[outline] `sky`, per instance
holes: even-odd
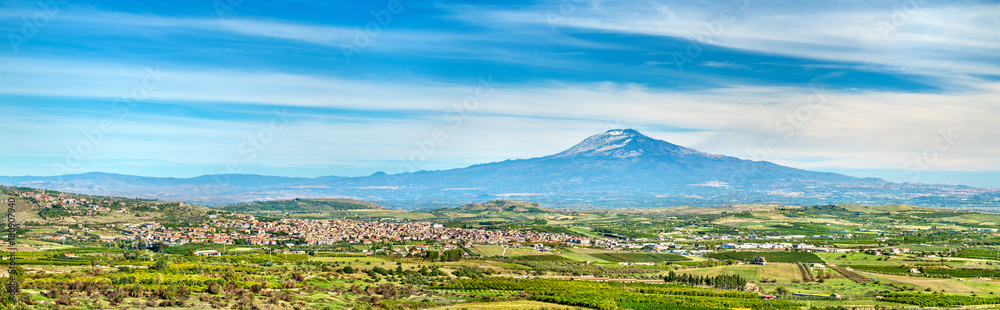
[[[97,171],[148,176],[185,177],[226,172],[289,176],[350,176],[457,168],[480,163],[555,154],[594,134],[617,128],[633,128],[649,136],[704,151],[802,168],[898,181],[1000,187],[1000,4],[996,1],[716,1],[709,4],[686,1],[279,1],[223,0],[148,2],[36,1],[0,0],[0,175],[56,175]]]

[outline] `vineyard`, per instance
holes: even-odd
[[[961,269],[939,268],[921,268],[922,271],[929,276],[941,276],[963,278],[996,278],[1000,277],[1000,270],[992,269]]]
[[[789,262],[793,263],[797,262],[808,263],[824,263],[824,261],[813,253],[803,252],[719,252],[715,253],[710,253],[703,255],[706,257],[722,260],[733,259],[743,261],[753,261],[754,258],[759,256],[764,258],[769,262]]]
[[[866,265],[852,265],[851,268],[862,271],[884,274],[914,276],[941,278],[995,278],[1000,277],[1000,270],[992,269],[960,269],[946,268],[924,267],[890,266]],[[920,273],[915,273],[911,272],[911,268],[915,268]]]
[[[669,261],[671,262],[676,261],[689,261],[689,259],[680,255],[670,254],[637,253],[593,253],[595,254],[587,254],[593,257],[611,262],[652,262]]]
[[[983,259],[987,259],[996,260],[1000,259],[1000,252],[991,250],[971,248],[963,249],[954,256],[959,257],[966,258]]]
[[[815,277],[813,275],[809,270],[804,264],[800,262],[796,262],[796,266],[797,266],[802,276],[803,280],[808,282],[812,282],[816,281]]]
[[[860,283],[874,281],[870,278],[838,266],[830,266],[830,268],[840,273],[849,279],[855,282]]]
[[[86,224],[89,218],[78,218],[75,225],[26,224],[22,231],[37,251],[17,251],[14,275],[23,293],[17,297],[26,307],[0,305],[0,309],[238,309],[267,305],[272,309],[438,309],[442,310],[543,309],[793,310],[884,309],[1000,309],[1000,256],[1000,234],[972,229],[1000,224],[1000,215],[935,210],[905,206],[741,206],[644,210],[551,211],[525,206],[523,211],[432,211],[408,212],[340,205],[349,201],[299,201],[253,204],[261,213],[255,221],[269,227],[283,226],[283,216],[317,218],[326,214],[372,231],[412,220],[440,223],[445,232],[466,229],[529,236],[542,232],[584,234],[592,242],[542,242],[548,252],[524,246],[536,242],[497,243],[447,239],[368,238],[370,243],[345,241],[328,245],[311,245],[287,227],[266,233],[285,242],[269,245],[247,244],[254,239],[236,238],[229,244],[202,243],[168,244],[137,240],[48,242],[51,237],[87,236],[91,241],[129,227]],[[246,216],[211,208],[216,221],[186,224],[178,221],[155,221],[166,232],[200,232],[205,226],[220,234],[245,235]],[[766,249],[727,250],[728,237],[793,233],[806,234],[793,240],[759,239],[744,242],[784,242],[845,251],[804,252]],[[653,233],[670,236],[675,246],[700,254],[676,255],[649,251],[650,242],[603,244],[594,239],[606,235],[632,239]],[[948,229],[909,229],[938,220],[959,220],[940,224]],[[150,213],[160,209],[148,201],[127,210]],[[314,213],[278,212],[304,203]],[[195,251],[218,250],[222,256],[198,256]],[[151,216],[144,215],[122,225],[145,223]],[[145,231],[159,232],[155,226]]]
[[[491,278],[493,279],[459,279],[435,289],[480,291],[481,290],[516,291],[527,293],[532,300],[599,309],[722,309],[741,308],[764,309],[797,309],[796,304],[786,301],[761,300],[757,294],[737,291],[686,286],[663,284],[614,283],[534,279],[526,280]]]
[[[882,296],[882,300],[892,302],[916,305],[922,307],[952,307],[978,305],[983,305],[1000,304],[1000,299],[993,297],[979,297],[959,295],[927,294],[899,293],[893,293]]]
[[[535,261],[542,262],[555,262],[572,261],[572,260],[563,256],[557,255],[545,254],[547,255],[530,255],[511,257],[511,260]]]
[[[875,273],[893,275],[901,275],[908,276],[912,275],[909,267],[901,266],[893,266],[871,265],[852,265],[847,267],[849,267],[855,270]]]
[[[654,239],[658,237],[656,235],[640,232],[635,231],[618,229],[614,228],[594,228],[593,231],[612,238],[645,238]]]

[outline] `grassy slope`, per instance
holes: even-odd
[[[385,208],[377,204],[351,199],[333,199],[322,198],[318,199],[301,199],[251,202],[228,205],[220,208],[224,210],[239,212],[293,212],[298,213],[321,212],[351,210],[381,210]]]

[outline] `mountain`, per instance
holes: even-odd
[[[820,204],[843,203],[870,204],[906,204],[933,207],[974,208],[990,209],[1000,206],[1000,189],[928,184],[893,183],[873,178],[857,178],[839,174],[808,171],[770,163],[708,153],[651,138],[631,129],[616,129],[594,135],[563,151],[548,156],[481,164],[457,169],[396,174],[377,173],[364,177],[345,177],[293,178],[253,175],[210,175],[191,178],[158,178],[99,173],[92,173],[51,177],[0,177],[0,183],[90,194],[153,198],[217,206],[242,202],[280,200],[299,198],[347,198],[377,202],[383,206],[406,209],[433,208],[480,201],[521,199],[535,201],[550,207],[566,208],[696,206],[717,206],[731,204]]]

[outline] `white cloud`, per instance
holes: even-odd
[[[813,91],[806,87],[736,85],[695,91],[666,91],[635,84],[542,82],[530,85],[494,85],[496,92],[456,128],[447,128],[448,139],[418,169],[445,169],[494,160],[540,156],[557,152],[596,132],[619,127],[634,127],[653,137],[711,152],[747,158],[770,138],[778,140],[778,148],[765,159],[796,167],[838,167],[864,169],[897,169],[908,160],[934,146],[939,130],[951,129],[961,136],[934,163],[935,169],[966,170],[996,170],[1000,165],[1000,128],[995,121],[1000,112],[1000,83],[983,81],[976,75],[1000,75],[1000,34],[997,23],[1000,7],[985,5],[928,5],[914,11],[890,33],[882,32],[878,25],[897,14],[892,7],[837,9],[753,1],[744,11],[726,1],[707,6],[681,3],[650,3],[638,8],[633,2],[580,5],[571,13],[548,16],[558,5],[518,12],[458,10],[455,17],[501,28],[522,25],[555,25],[551,36],[528,30],[503,38],[527,41],[542,38],[558,39],[569,45],[595,47],[594,43],[560,36],[558,30],[568,28],[685,38],[697,37],[727,9],[734,18],[710,44],[749,51],[849,63],[843,67],[931,77],[958,85],[938,94],[925,93],[825,91],[827,102],[811,108],[807,104]],[[377,81],[259,70],[180,67],[152,62],[168,74],[161,85],[149,93],[147,100],[161,103],[284,106],[393,113],[419,111],[415,116],[400,118],[342,115],[330,111],[302,117],[253,162],[258,167],[332,167],[316,174],[366,174],[380,169],[396,173],[396,163],[419,147],[414,143],[446,124],[442,116],[476,91],[474,85],[405,80]],[[120,132],[93,158],[95,163],[154,161],[167,164],[216,167],[237,156],[239,143],[262,126],[254,122],[200,119],[192,116],[142,116],[121,124]],[[90,98],[111,101],[142,83],[147,65],[60,60],[49,58],[3,57],[0,61],[0,94],[61,98]],[[356,33],[354,28],[267,20],[165,17],[111,12],[78,12],[68,9],[59,17],[85,27],[136,27],[214,31],[253,37],[278,38],[335,47],[351,41]],[[3,115],[14,115],[0,126],[8,140],[19,139],[15,156],[57,156],[80,138],[78,132],[94,125],[93,120],[80,117],[51,118],[42,111],[31,111],[30,98],[1,105]],[[401,29],[383,32],[372,48],[455,50],[491,60],[565,67],[576,65],[564,60],[440,44],[474,38],[443,31],[420,33]],[[752,70],[748,64],[702,60],[702,66]],[[786,140],[788,118],[802,118]],[[0,9],[0,17],[18,17],[21,13]],[[82,167],[82,171],[101,170],[114,165]],[[692,129],[676,131],[664,127]]]
[[[738,64],[729,62],[706,61],[699,64],[702,65],[700,66],[719,68],[737,69],[744,70],[753,70],[750,66],[742,64]]]
[[[287,40],[319,45],[330,48],[332,53],[339,56],[343,53],[343,48],[355,49],[355,53],[366,50],[401,51],[412,53],[418,51],[428,51],[472,54],[482,52],[471,47],[463,49],[456,43],[474,41],[480,42],[498,39],[487,36],[440,30],[417,31],[396,26],[390,23],[366,30],[366,26],[374,20],[354,25],[335,25],[263,18],[231,18],[168,16],[98,10],[87,7],[69,5],[61,8],[55,21],[63,25],[66,32],[81,32],[83,36],[111,33],[124,36],[134,36],[142,41],[148,39],[149,31],[156,31],[163,36],[190,31],[225,34],[254,38],[267,38]],[[17,20],[25,16],[32,16],[36,11],[26,9],[0,8],[0,19]],[[130,31],[120,31],[124,28]]]
[[[462,12],[470,16],[466,20],[503,27],[508,24],[554,24],[559,28],[574,28],[681,38],[689,40],[696,45],[708,44],[749,51],[824,60],[878,65],[890,70],[918,75],[959,76],[1000,74],[1000,65],[995,58],[1000,52],[1000,35],[996,23],[1000,7],[992,4],[932,3],[916,1],[918,8],[902,10],[899,6],[851,3],[836,5],[817,5],[811,2],[790,3],[786,2],[748,1],[723,2],[711,4],[670,1],[646,2],[620,1],[614,4],[604,4],[598,10],[579,7],[571,13],[551,17],[553,6],[541,6],[532,10],[480,12]]]
[[[469,115],[458,128],[449,127],[443,115],[474,93],[476,85],[345,80],[329,77],[271,73],[224,71],[165,70],[169,74],[161,87],[150,93],[149,101],[209,104],[223,102],[237,104],[329,108],[384,112],[425,111],[409,117],[346,116],[351,122],[340,122],[335,111],[301,118],[274,147],[283,151],[263,153],[256,164],[276,166],[304,166],[354,162],[374,170],[396,171],[394,163],[417,148],[414,141],[428,137],[434,128],[443,128],[451,138],[437,147],[435,155],[418,165],[422,169],[442,169],[495,160],[540,156],[557,152],[591,134],[616,127],[634,127],[656,138],[712,152],[747,158],[769,138],[778,140],[778,148],[765,159],[797,167],[826,166],[872,169],[898,169],[906,160],[933,146],[939,129],[952,127],[961,137],[934,163],[937,168],[955,170],[996,169],[1000,160],[991,154],[1000,153],[1000,129],[994,119],[1000,114],[1000,83],[979,84],[973,92],[933,94],[893,92],[848,92],[823,90],[825,101],[817,106],[808,105],[814,91],[803,87],[734,86],[700,91],[661,91],[634,84],[600,83],[555,83],[535,85],[492,85],[496,91],[476,109],[463,111]],[[108,155],[177,162],[171,150],[191,149],[183,164],[222,165],[228,156],[236,156],[237,144],[262,126],[256,122],[224,121],[175,116],[142,116],[123,125],[119,142],[110,144]],[[35,61],[30,59],[4,59],[4,63],[21,64],[0,68],[0,93],[30,96],[107,99],[110,103],[118,94],[141,82],[144,68],[113,64]],[[70,132],[73,137],[57,139],[43,152],[58,152],[77,138],[75,132],[93,125],[91,121],[71,118],[54,123],[78,125],[55,127],[54,132]],[[31,120],[31,110],[20,109],[16,112]],[[662,127],[688,128],[695,131],[673,131]],[[801,123],[786,140],[790,126]],[[33,125],[8,123],[13,128]],[[778,123],[791,117],[795,122]]]

